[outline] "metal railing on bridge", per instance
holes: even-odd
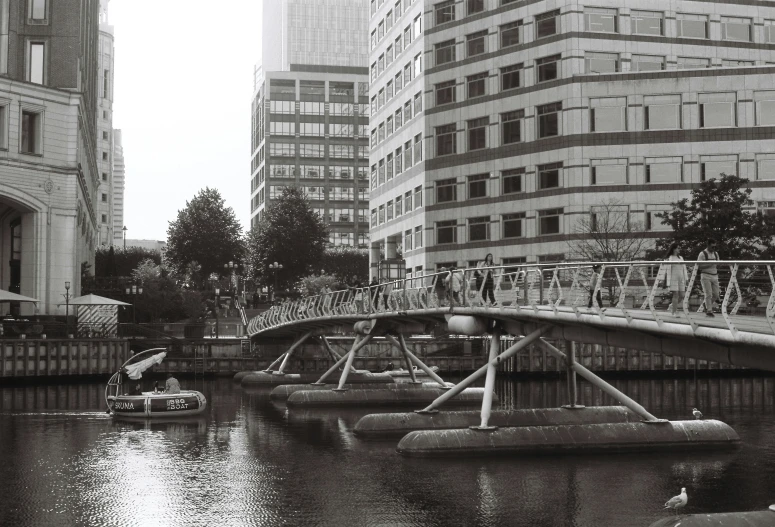
[[[712,302],[712,313],[718,313],[732,332],[736,331],[732,316],[746,315],[765,320],[768,333],[775,333],[775,278],[773,274],[774,261],[636,261],[631,262],[576,262],[498,266],[448,270],[362,288],[352,288],[309,297],[276,305],[248,323],[248,334],[253,335],[276,328],[308,320],[332,318],[366,318],[377,314],[452,308],[488,307],[500,310],[551,309],[555,311],[562,306],[603,317],[607,308],[619,309],[628,320],[634,311],[648,311],[659,321],[658,312],[669,309],[673,291],[661,291],[659,286],[666,286],[667,271],[679,272],[682,265],[686,271],[685,293],[677,308],[696,332],[698,322],[688,315],[705,310],[700,268],[716,265],[719,288],[719,302]],[[603,305],[597,303],[598,293]]]

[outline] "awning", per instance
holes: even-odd
[[[161,363],[166,356],[166,352],[162,352],[148,358],[125,367],[129,378],[133,380],[137,380],[141,378],[143,372],[154,365]]]
[[[2,290],[0,288],[0,302],[23,302],[38,303],[39,300],[9,292],[10,291]]]
[[[105,305],[128,306],[131,304],[116,300],[107,298],[92,294],[89,294],[74,298],[69,301],[69,305]],[[67,303],[63,302],[57,305],[64,305]]]

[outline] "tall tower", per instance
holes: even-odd
[[[97,245],[112,245],[114,241],[114,215],[113,150],[113,128],[112,124],[113,110],[114,40],[114,33],[113,26],[109,25],[108,12],[108,5],[110,0],[100,0],[98,68],[97,147],[97,162],[99,177],[99,182],[97,206],[98,234]]]
[[[113,244],[121,244],[123,239],[124,212],[125,172],[125,166],[122,142],[122,130],[114,129],[112,134],[113,138],[113,146],[112,150],[113,158],[113,193],[112,197],[113,205]]]
[[[251,223],[254,228],[271,201],[279,196],[284,186],[294,185],[304,189],[314,208],[329,225],[330,245],[368,246],[367,212],[368,208],[367,175],[368,84],[367,49],[368,3],[364,0],[264,0],[263,7],[262,63],[256,70],[252,108]]]

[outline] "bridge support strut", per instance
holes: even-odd
[[[329,377],[352,356],[362,347],[366,345],[371,339],[371,334],[361,338],[357,335],[350,352],[339,359],[335,364],[316,381],[313,385],[321,385],[325,384],[325,380]],[[347,369],[344,369],[343,374],[346,381],[346,375]],[[350,361],[350,367],[352,367],[352,361]]]
[[[487,363],[486,377],[483,397],[481,411],[481,422],[479,426],[470,426],[471,429],[486,431],[491,431],[497,429],[497,426],[491,426],[488,424],[491,413],[492,400],[493,396],[498,359],[498,352],[500,348],[500,341],[501,333],[500,329],[496,326],[491,335],[491,339],[488,364]]]
[[[667,420],[660,419],[649,413],[645,408],[629,397],[577,362],[569,362],[570,367],[577,373],[628,408],[635,413],[642,417],[645,422],[650,423],[667,423]],[[538,343],[544,347],[550,354],[563,361],[567,361],[566,355],[552,345],[542,339],[538,339]]]
[[[552,325],[547,325],[538,328],[528,335],[524,337],[505,351],[498,355],[466,378],[455,385],[455,386],[432,402],[429,406],[417,413],[429,413],[438,411],[438,407],[457,395],[479,378],[486,373],[491,363],[497,364],[509,358],[517,353],[521,350],[534,342],[551,329]]]
[[[312,332],[307,332],[298,339],[287,351],[278,371],[273,373],[277,375],[284,375],[284,371],[287,364],[290,358],[293,354],[295,350],[299,348],[301,344],[302,344],[311,336]]]
[[[566,365],[566,379],[568,395],[568,404],[563,406],[563,408],[570,409],[582,409],[586,406],[577,404],[578,399],[577,392],[577,384],[576,373],[572,366],[575,362],[575,343],[566,339],[566,344],[567,356],[565,361]]]
[[[341,359],[341,356],[333,350],[333,349],[325,336],[320,336],[321,340],[323,343],[324,347],[335,362]],[[351,372],[356,372],[355,368],[351,368]]]
[[[403,334],[399,334],[398,340],[394,337],[390,335],[385,335],[386,339],[401,350],[412,378],[412,382],[417,382],[413,370],[411,362],[415,364],[438,384],[441,388],[445,389],[449,388],[440,376],[434,372],[408,349]]]

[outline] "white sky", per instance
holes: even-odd
[[[126,167],[125,218],[127,238],[165,240],[168,224],[194,195],[205,186],[217,188],[245,228],[249,226],[250,176],[250,128],[253,69],[260,56],[261,0],[234,0],[224,4],[203,0],[110,0],[109,21],[115,32],[114,128],[121,129]]]

